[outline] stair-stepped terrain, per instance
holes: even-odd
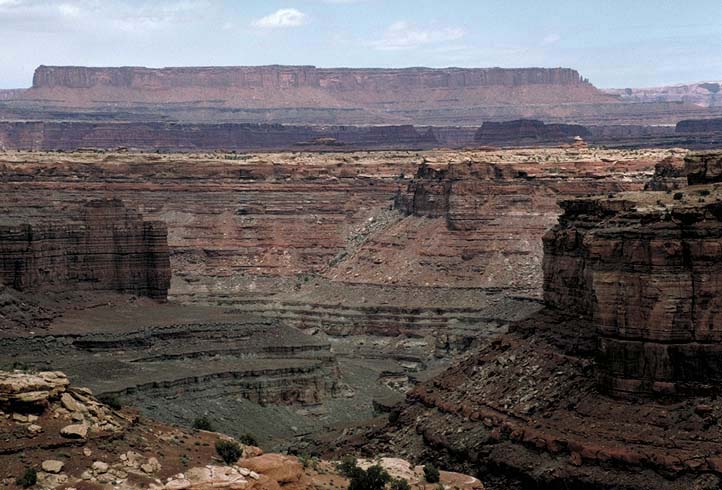
[[[360,429],[346,433],[340,440],[328,438],[329,447],[391,453],[422,460],[435,459],[439,464],[479,471],[491,488],[555,488],[714,489],[722,483],[722,463],[719,397],[719,283],[716,268],[720,260],[720,211],[722,188],[716,180],[722,166],[721,153],[688,154],[685,162],[691,185],[676,190],[620,193],[565,201],[559,223],[544,237],[545,308],[512,326],[508,334],[494,338],[438,376],[416,385],[386,424],[366,431]]]
[[[110,399],[107,404],[95,397],[91,390],[73,385],[64,373],[56,371],[31,372],[15,370],[0,372],[0,485],[9,489],[35,487],[49,490],[71,488],[92,488],[100,490],[185,490],[227,489],[236,490],[289,490],[311,488],[326,490],[348,486],[350,480],[338,468],[339,462],[264,452],[245,437],[243,445],[224,434],[212,431],[215,420],[206,420],[206,430],[186,428],[139,416],[133,407],[119,406],[117,399]],[[378,463],[394,478],[401,478],[420,490],[434,487],[424,479],[423,468],[394,457],[375,461],[361,460],[357,463],[364,469]],[[484,490],[482,483],[471,476],[441,470],[440,484],[462,490]],[[238,453],[221,459],[217,446],[235,446]]]

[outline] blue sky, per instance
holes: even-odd
[[[587,2],[560,0],[262,0],[0,0],[0,88],[29,87],[34,69],[39,64],[108,66],[131,65],[156,67],[169,66],[287,64],[362,67],[446,66],[481,67],[565,66],[575,68],[599,87],[640,87],[709,80],[722,80],[722,1],[614,0]]]

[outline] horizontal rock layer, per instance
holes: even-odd
[[[33,88],[51,87],[84,88],[99,86],[128,87],[153,90],[186,87],[224,87],[285,89],[307,87],[319,87],[341,91],[368,90],[380,91],[413,88],[468,87],[501,85],[506,86],[543,84],[558,85],[589,85],[575,70],[564,68],[543,69],[539,68],[506,69],[498,68],[450,68],[442,69],[420,68],[394,69],[349,69],[337,68],[325,69],[312,66],[274,66],[209,67],[188,67],[153,69],[138,67],[105,68],[68,66],[41,66],[36,69],[33,80]]]
[[[599,334],[598,368],[602,389],[615,394],[657,393],[675,394],[712,386],[722,381],[722,304],[719,299],[721,285],[718,279],[722,237],[722,208],[717,201],[721,191],[716,187],[687,187],[683,192],[669,193],[625,194],[612,198],[590,198],[564,202],[560,224],[544,237],[545,300],[551,307],[591,318]],[[709,153],[688,156],[687,167],[697,168],[701,161],[707,178],[720,157]]]
[[[70,209],[42,204],[32,210],[5,206],[5,216],[0,228],[0,282],[17,290],[64,289],[70,287],[99,291],[119,291],[165,300],[170,281],[170,274],[166,226],[158,221],[143,221],[141,216],[127,208],[119,200],[97,200],[78,207],[70,204]]]
[[[298,150],[323,149],[432,148],[440,143],[433,131],[408,125],[396,126],[371,126],[367,127],[339,126],[322,127],[269,124],[184,124],[162,123],[107,123],[85,122],[0,122],[0,149],[17,150],[61,150],[130,148],[144,150],[189,151],[294,149]],[[464,132],[460,129],[460,139],[465,142]]]

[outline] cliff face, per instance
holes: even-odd
[[[430,148],[440,143],[431,131],[417,129],[409,125],[360,127],[344,126],[328,126],[322,127],[267,124],[186,124],[160,123],[103,123],[81,122],[0,122],[0,148],[26,150],[73,150],[86,148],[109,149],[124,147],[145,150],[165,150],[182,151],[205,150],[212,151],[221,149],[225,150],[312,149],[336,148],[353,149],[416,148]]]
[[[676,126],[676,133],[703,133],[707,132],[722,133],[722,118],[713,118],[711,119],[692,119],[680,121]]]
[[[625,195],[615,198],[595,198],[564,202],[560,224],[545,236],[545,300],[550,306],[591,318],[599,336],[598,366],[601,389],[614,394],[675,394],[707,388],[721,381],[722,353],[722,304],[719,300],[720,249],[722,209],[717,200],[718,187],[688,187],[679,193]],[[717,182],[722,163],[719,154],[708,153],[687,157],[690,183]]]
[[[157,299],[165,299],[170,282],[170,274],[166,227],[162,222],[144,220],[117,200],[90,201],[75,211],[50,206],[41,210],[42,216],[22,216],[21,210],[16,209],[8,211],[0,231],[0,282],[19,291],[74,287],[94,291],[115,291],[146,296]]]
[[[522,68],[516,69],[486,68],[326,69],[309,66],[208,67],[151,69],[136,67],[106,68],[41,66],[36,70],[32,88],[13,97],[13,102],[2,108],[24,120],[55,118],[63,112],[62,119],[71,120],[101,115],[116,120],[219,122],[250,122],[269,121],[298,124],[429,124],[478,125],[482,119],[562,115],[590,104],[605,105],[617,102],[617,98],[603,94],[571,68]]]
[[[371,90],[375,91],[396,90],[412,88],[462,88],[486,86],[555,85],[589,85],[576,70],[565,68],[524,68],[518,69],[484,68],[469,69],[457,68],[438,69],[422,68],[392,69],[323,69],[310,66],[195,67],[153,69],[138,67],[99,68],[94,67],[40,66],[34,73],[33,88],[55,87],[76,88],[90,88],[96,86],[135,88],[146,90],[171,89],[182,87],[226,87],[280,89],[311,87],[321,87],[338,91]]]
[[[549,124],[536,120],[516,120],[504,122],[485,122],[475,135],[474,141],[479,144],[520,146],[524,145],[533,146],[541,144],[552,144],[573,143],[575,137],[587,138],[591,133],[584,127],[579,125],[559,124]]]
[[[655,157],[642,155],[621,157],[615,165],[604,162],[591,150],[536,150],[532,152],[519,151],[515,156],[518,161],[506,161],[498,157],[505,152],[468,153],[466,158],[449,164],[442,159],[431,159],[419,167],[415,177],[395,197],[395,207],[408,217],[372,237],[347,260],[330,270],[330,277],[358,282],[383,282],[394,271],[393,278],[400,283],[445,286],[516,288],[538,294],[541,288],[542,235],[555,223],[560,212],[556,200],[593,193],[641,190],[648,179],[655,162]]]

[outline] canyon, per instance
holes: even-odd
[[[643,190],[661,160],[684,157],[686,150],[602,150],[577,147],[517,150],[353,152],[349,153],[175,154],[88,151],[71,153],[7,152],[0,154],[2,205],[8,216],[36,215],[64,223],[78,202],[122,202],[152,223],[163,222],[167,233],[167,259],[171,268],[152,272],[165,278],[169,304],[153,303],[164,293],[145,298],[138,291],[106,290],[102,282],[88,282],[95,291],[57,292],[46,286],[41,295],[7,286],[8,308],[23,308],[22,322],[3,321],[3,356],[7,362],[61,370],[100,394],[113,394],[166,421],[187,424],[204,413],[216,414],[219,428],[236,436],[250,430],[268,448],[316,447],[312,434],[381,414],[400,401],[408,388],[442,370],[459,356],[541,308],[543,236],[559,215],[558,199],[591,194]],[[231,416],[240,409],[247,414],[242,424]],[[148,257],[143,266],[153,270],[156,262]]]
[[[559,222],[544,235],[544,308],[509,327],[509,333],[493,338],[442,374],[413,388],[389,420],[334,440],[331,446],[363,452],[393,452],[485,474],[490,488],[555,488],[566,485],[582,488],[716,488],[720,483],[718,413],[715,399],[718,393],[719,304],[715,265],[719,260],[719,189],[717,174],[722,164],[722,153],[712,152],[687,155],[684,165],[690,184],[673,190],[615,193],[562,201]]]
[[[342,69],[276,65],[257,67],[139,68],[38,67],[31,88],[0,92],[0,480],[12,488],[21,468],[41,467],[41,488],[184,490],[188,488],[340,488],[350,484],[334,462],[355,454],[365,468],[376,462],[420,488],[432,488],[421,465],[435,463],[447,488],[506,490],[533,488],[714,489],[722,484],[718,396],[722,363],[719,285],[722,161],[718,106],[712,83],[671,91],[601,91],[571,68]],[[235,438],[244,442],[242,459],[223,465],[211,446]],[[223,433],[191,429],[201,419]]]

